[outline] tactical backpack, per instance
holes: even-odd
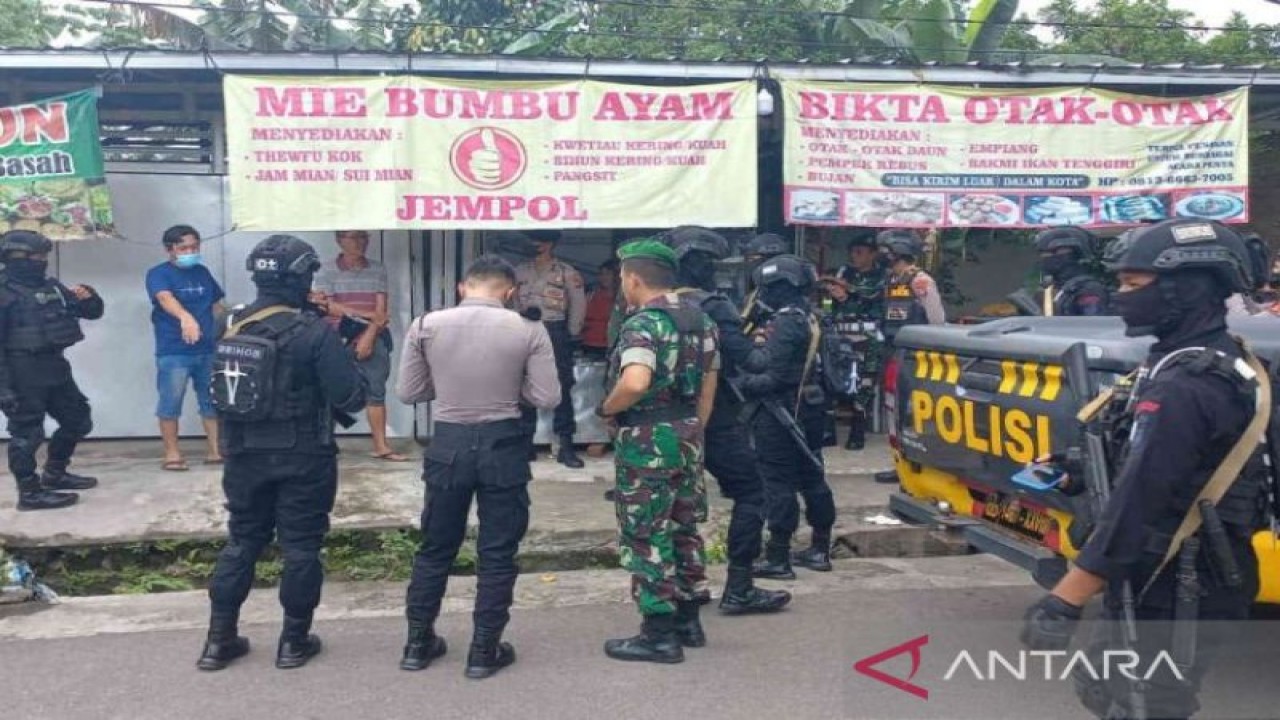
[[[858,394],[858,352],[851,338],[837,331],[835,322],[828,314],[816,317],[809,315],[809,340],[810,354],[819,386],[829,395],[845,398]]]
[[[299,309],[278,305],[264,308],[230,325],[216,345],[211,385],[211,400],[216,410],[226,419],[242,422],[258,422],[278,418],[285,403],[280,397],[279,390],[291,386],[291,369],[280,362],[281,351],[296,328],[300,327],[297,317]],[[282,314],[292,314],[285,322],[264,322]],[[240,333],[248,325],[255,325],[250,335]]]

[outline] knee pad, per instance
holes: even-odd
[[[35,453],[47,438],[42,424],[21,428],[12,433],[10,441],[11,448],[19,452]]]
[[[83,417],[79,418],[74,422],[60,428],[80,439],[87,437],[92,431],[94,426],[90,415],[87,412]]]
[[[283,562],[287,565],[300,565],[312,563],[318,563],[320,560],[320,552],[319,547],[314,548],[290,546],[282,548],[281,555]]]

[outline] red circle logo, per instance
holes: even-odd
[[[482,190],[495,190],[507,187],[517,181],[523,174],[527,165],[527,153],[519,139],[508,131],[492,127],[482,127],[467,131],[455,140],[450,152],[451,167],[455,175],[466,184]]]

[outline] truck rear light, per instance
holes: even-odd
[[[900,449],[897,433],[897,404],[898,372],[901,364],[898,355],[892,353],[885,364],[882,385],[884,416],[890,447],[896,451]]]

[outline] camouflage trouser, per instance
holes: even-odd
[[[706,584],[704,548],[697,526],[699,504],[705,504],[705,493],[699,493],[698,478],[684,469],[654,469],[618,466],[616,476],[616,508],[619,525],[619,547],[621,566],[632,574],[632,595],[642,616],[674,613],[676,601],[693,599],[695,593]]]
[[[869,342],[865,341],[855,346],[860,357],[858,364],[859,386],[855,396],[855,407],[869,417],[873,413],[876,394],[876,389],[880,383],[880,374],[883,368],[884,358],[884,348],[882,344],[874,341]]]

